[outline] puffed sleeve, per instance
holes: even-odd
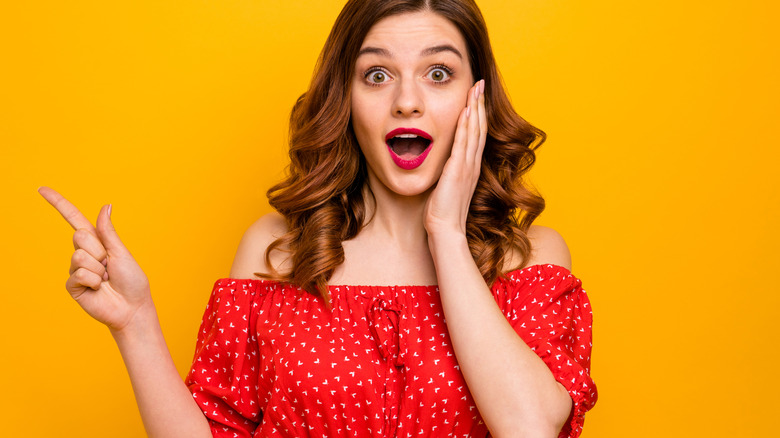
[[[570,395],[573,403],[571,414],[559,437],[576,438],[581,434],[585,413],[593,407],[597,399],[597,389],[590,375],[590,357],[592,345],[592,314],[588,298],[581,286],[581,281],[575,277],[565,268],[554,265],[537,265],[509,273],[506,278],[499,279],[493,287],[493,294],[502,311],[520,337],[547,364],[557,381],[565,387]]]
[[[216,282],[204,315],[199,332],[196,350],[191,369],[185,381],[194,398],[209,421],[213,437],[251,437],[262,417],[258,399],[259,348],[255,332],[256,323],[255,300],[257,292],[256,281],[250,280],[221,279]]]

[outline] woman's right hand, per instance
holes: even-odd
[[[73,241],[75,249],[72,258],[66,288],[72,297],[90,316],[106,325],[114,332],[121,331],[129,325],[139,310],[153,307],[148,279],[141,268],[121,241],[110,220],[111,206],[102,206],[95,226],[72,204],[55,190],[47,187],[40,187],[39,192],[66,220],[74,229]]]

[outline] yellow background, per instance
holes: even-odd
[[[780,289],[777,276],[780,212],[778,188],[780,92],[778,6],[773,1],[485,1],[480,1],[508,89],[520,114],[550,134],[531,177],[550,205],[538,222],[558,229],[571,245],[575,273],[583,279],[595,309],[593,372],[602,397],[586,418],[585,437],[771,436],[776,434]],[[69,227],[35,192],[40,184],[59,189],[92,218],[103,203],[113,203],[116,228],[149,275],[166,337],[181,374],[189,368],[198,324],[214,279],[228,274],[234,250],[245,227],[268,210],[264,191],[281,177],[285,161],[286,121],[294,99],[306,89],[316,57],[343,2],[251,1],[4,1],[0,8],[0,185],[2,192],[2,316],[0,320],[3,436],[135,437],[144,434],[121,360],[107,329],[89,319],[64,291],[71,248]]]

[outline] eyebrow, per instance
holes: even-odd
[[[454,47],[450,45],[437,45],[439,46],[434,46],[423,50],[421,53],[422,56],[428,56],[439,53],[448,51],[453,53],[462,59],[463,57],[461,53]]]
[[[460,58],[463,59],[461,52],[451,45],[446,44],[429,47],[421,51],[420,56],[428,56],[444,52],[452,52]],[[381,56],[393,58],[392,54],[388,50],[381,48],[368,46],[361,49],[358,54],[358,58],[364,54],[375,54]]]

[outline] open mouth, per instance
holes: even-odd
[[[433,142],[431,136],[425,132],[414,128],[399,128],[392,131],[386,135],[386,143],[390,151],[395,164],[404,169],[413,169],[422,164],[431,148]]]
[[[405,160],[411,160],[418,157],[427,149],[431,142],[429,139],[413,134],[403,134],[393,137],[386,142],[393,152],[401,158]]]

